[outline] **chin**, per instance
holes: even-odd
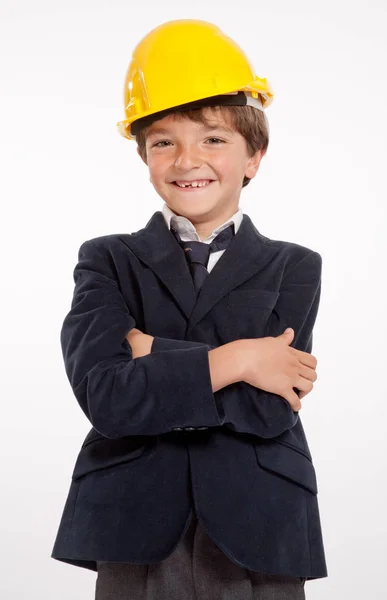
[[[193,215],[207,214],[217,209],[216,203],[193,202],[181,203],[182,202],[174,204],[168,204],[171,210],[177,214],[184,216],[189,215],[195,216]]]

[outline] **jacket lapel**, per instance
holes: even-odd
[[[128,236],[122,236],[122,241],[135,253],[137,257],[153,270],[162,283],[169,291],[189,321],[189,329],[193,328],[212,307],[227,293],[260,271],[278,252],[278,247],[274,247],[269,244],[270,240],[258,231],[247,214],[243,215],[241,226],[224,253],[215,265],[205,280],[197,298],[187,261],[178,243],[166,225],[164,217],[161,211],[156,211],[144,228]]]

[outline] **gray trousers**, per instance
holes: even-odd
[[[95,593],[95,600],[305,600],[304,579],[285,576],[265,575],[241,567],[227,557],[205,532],[194,514],[186,533],[172,554],[161,562],[152,564],[142,564],[97,562],[98,568]]]

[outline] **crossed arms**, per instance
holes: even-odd
[[[132,435],[156,435],[172,431],[175,427],[197,426],[214,427],[223,425],[236,431],[249,433],[265,438],[275,437],[294,426],[299,416],[286,400],[278,394],[267,392],[243,381],[236,381],[213,392],[208,351],[215,348],[203,343],[148,336],[135,328],[136,324],[118,287],[104,248],[98,247],[90,240],[81,245],[74,273],[75,287],[71,309],[64,320],[61,331],[61,342],[66,372],[75,396],[81,408],[95,429],[107,438],[116,438]],[[288,327],[292,327],[295,333],[293,347],[310,354],[312,347],[312,332],[317,313],[321,286],[321,256],[314,251],[302,256],[284,276],[279,297],[269,324],[269,335],[280,335]],[[122,344],[125,339],[133,346],[134,354]]]

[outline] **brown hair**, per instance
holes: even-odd
[[[223,106],[205,107],[213,111],[220,110],[225,119],[231,118],[231,123],[228,121],[245,139],[249,155],[252,156],[259,150],[263,150],[264,155],[267,150],[269,142],[269,124],[266,115],[263,111],[248,105],[243,106]],[[179,118],[185,118],[208,125],[208,120],[204,114],[204,107],[170,113]],[[145,127],[138,132],[136,136],[136,140],[139,152],[142,158],[146,161],[146,134],[150,127]],[[245,187],[250,182],[250,178],[244,176],[242,187]]]

